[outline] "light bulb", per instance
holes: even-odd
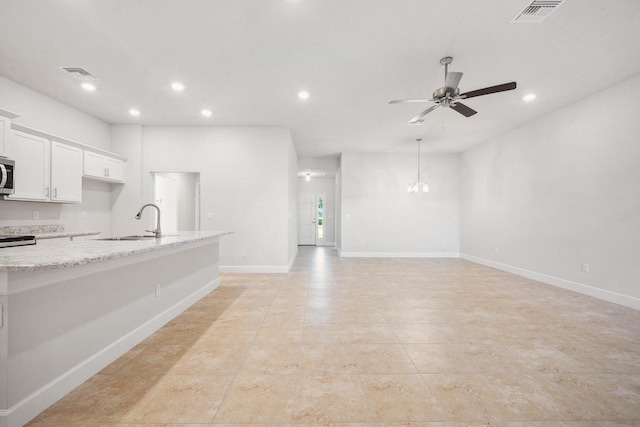
[[[423,184],[423,192],[427,193],[428,191],[429,193],[429,188],[428,184]]]
[[[310,182],[311,181],[311,177],[310,173],[307,173],[305,177],[306,182]]]

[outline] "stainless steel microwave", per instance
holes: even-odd
[[[14,194],[14,174],[15,162],[11,160],[4,157],[0,157],[0,194]]]

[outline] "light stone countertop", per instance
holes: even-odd
[[[102,232],[98,231],[79,231],[77,232],[63,232],[41,233],[36,233],[32,234],[36,237],[36,240],[41,239],[45,239],[64,238],[68,237],[71,238],[75,237],[86,236],[98,235]]]
[[[46,239],[63,238],[67,237],[71,238],[75,237],[97,235],[101,233],[100,231],[65,231],[65,226],[61,224],[37,224],[33,225],[10,225],[0,226],[0,235],[32,235],[36,237],[36,239]]]
[[[61,269],[135,255],[204,240],[217,238],[233,233],[226,231],[192,231],[188,232],[180,232],[175,236],[165,236],[158,239],[105,241],[96,239],[75,241],[66,240],[56,241],[51,241],[46,245],[34,245],[4,248],[0,248],[0,270],[13,271],[29,271]]]

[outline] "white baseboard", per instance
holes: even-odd
[[[342,251],[338,248],[339,253],[341,257],[366,258],[459,258],[459,252],[430,252],[426,253],[414,252],[346,252]]]
[[[220,279],[218,278],[208,283],[195,292],[175,304],[106,347],[20,401],[7,410],[0,410],[0,427],[19,427],[24,425],[40,413],[107,366],[119,357],[141,342],[203,297],[218,287]]]
[[[597,298],[635,309],[640,311],[640,298],[635,297],[614,292],[576,282],[563,279],[509,265],[478,257],[466,254],[460,254],[460,258],[511,273],[530,279]]]
[[[296,249],[295,252],[289,262],[287,266],[287,273],[290,271],[293,266],[294,263],[297,258],[298,252],[298,248],[296,245]]]

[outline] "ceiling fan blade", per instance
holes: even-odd
[[[461,103],[457,102],[457,103],[452,104],[451,103],[450,108],[465,116],[465,117],[469,117],[474,115],[478,112],[469,107]]]
[[[486,95],[500,92],[512,90],[516,89],[516,81],[508,83],[476,90],[464,93],[460,95],[460,98],[468,99],[474,97]]]
[[[435,109],[439,107],[439,105],[435,105],[423,111],[418,115],[412,118],[408,123],[413,125],[414,124],[421,124],[425,121],[424,117],[429,113]]]
[[[389,101],[389,104],[408,103],[420,103],[431,102],[434,100],[424,98],[421,98],[417,99],[409,99],[395,100]]]
[[[456,89],[464,73],[460,72],[448,72],[447,75],[445,83],[445,87]]]

